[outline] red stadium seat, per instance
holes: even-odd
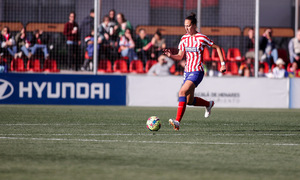
[[[208,48],[204,48],[202,56],[203,57],[203,61],[204,63],[207,62],[211,61],[210,53],[209,52]]]
[[[132,61],[131,62],[129,68],[129,72],[132,73],[144,73],[144,69],[143,62],[140,60],[134,60]]]
[[[237,63],[232,61],[228,61],[226,64],[226,70],[225,74],[238,75],[238,71],[239,69]]]
[[[288,63],[287,67],[287,71],[290,72],[292,72],[292,68],[291,70],[292,66],[292,63]]]
[[[111,73],[112,71],[112,65],[110,60],[106,59],[102,60],[100,60],[98,66],[98,70],[96,71],[106,73]]]
[[[116,60],[114,63],[113,71],[119,73],[128,73],[128,71],[127,62],[123,59],[118,59],[120,60]]]
[[[300,70],[299,68],[296,72],[296,77],[300,77]]]
[[[157,60],[149,60],[146,62],[145,68],[146,74],[152,66],[157,63]]]
[[[261,62],[259,63],[264,65],[264,73],[269,73],[269,66],[267,62]]]
[[[241,55],[241,53],[239,49],[237,48],[229,48],[227,52],[227,60],[230,61],[242,61],[243,59]]]
[[[29,59],[27,63],[27,71],[39,72],[43,71],[41,69],[40,61],[41,60],[37,59],[32,60],[34,59]]]
[[[211,59],[214,61],[220,61],[218,54],[216,49],[213,49],[212,52]],[[222,53],[223,55],[225,61],[226,59],[225,52],[223,48],[221,48]]]
[[[11,71],[23,72],[26,71],[25,66],[24,68],[24,63],[23,59],[19,58],[15,58],[17,59],[13,59],[11,63]]]
[[[176,70],[176,67],[174,63],[169,70],[171,74],[175,74]]]
[[[290,63],[290,59],[288,58],[288,54],[286,50],[281,48],[279,48],[278,50],[277,48],[278,54],[278,58],[282,58],[283,60],[286,64]]]
[[[44,71],[49,72],[57,72],[61,71],[57,68],[57,65],[56,60],[52,59],[46,59],[44,63]]]
[[[2,62],[7,63],[7,59],[3,57],[0,56],[0,64]]]
[[[94,58],[89,56],[88,57],[88,52],[86,50],[85,55],[85,59],[93,60],[92,59]]]

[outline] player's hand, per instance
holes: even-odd
[[[222,65],[220,69],[220,72],[224,73],[225,71],[226,73],[226,66],[224,65]]]
[[[167,56],[168,57],[172,56],[171,55],[171,53],[170,49],[163,49],[163,54]]]

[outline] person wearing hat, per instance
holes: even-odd
[[[283,78],[288,76],[288,74],[286,70],[285,69],[285,63],[282,58],[278,58],[278,60],[276,62],[276,68],[275,66],[272,72],[273,72],[273,78]]]

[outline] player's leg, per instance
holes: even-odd
[[[207,101],[199,97],[195,97],[194,100],[193,104],[190,105],[199,106],[205,106],[205,112],[204,117],[206,118],[210,116],[212,107],[214,106],[214,101]]]
[[[210,115],[211,111],[211,109],[214,105],[214,101],[207,101],[199,97],[194,97],[194,90],[189,97],[187,103],[188,105],[199,106],[204,106],[206,108],[205,115],[203,116],[208,117]],[[194,89],[200,84],[203,78],[204,74],[203,72],[199,72],[198,76],[196,77],[198,78],[193,81],[194,85],[195,83],[195,87]]]
[[[180,90],[179,93],[179,101],[177,111],[177,115],[175,121],[174,119],[170,119],[169,122],[174,128],[175,130],[179,130],[179,125],[182,118],[185,112],[187,102],[187,98],[189,98],[191,94],[191,92],[194,92],[195,86],[193,82],[189,80],[187,80],[183,85]]]
[[[203,106],[208,107],[210,105],[210,101],[207,101],[199,97],[194,97],[193,101],[190,102],[193,102],[188,104],[188,105],[199,106]]]
[[[186,107],[187,102],[189,102],[192,97],[194,92],[195,86],[193,82],[189,80],[187,80],[181,88],[179,92],[179,100],[177,112],[176,120],[180,122],[184,114]]]

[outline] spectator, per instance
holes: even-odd
[[[277,65],[273,70],[272,73],[273,71],[273,78],[283,78],[288,76],[288,74],[284,67],[285,63],[280,57],[276,62],[276,66]]]
[[[244,63],[241,64],[239,68],[239,71],[238,71],[241,76],[244,76],[243,73],[244,75],[244,70],[245,68],[250,72],[246,72],[249,73],[249,76],[253,76],[254,74],[254,70],[253,61],[252,63],[253,59],[248,57],[247,57]]]
[[[152,42],[156,42],[153,45],[151,56],[152,59],[156,59],[158,57],[162,54],[162,50],[166,48],[166,43],[164,38],[162,38],[162,34],[161,34],[160,30],[157,30],[153,37]]]
[[[33,37],[31,41],[30,42],[31,47],[29,48],[31,51],[32,55],[34,55],[38,49],[42,49],[42,50],[44,54],[44,58],[47,59],[48,59],[49,55],[47,47],[46,43],[47,44],[45,35],[44,35],[42,30],[35,30],[33,33]]]
[[[92,29],[90,35],[89,35],[85,38],[86,48],[87,56],[85,56],[85,58],[83,66],[81,69],[82,70],[92,70],[92,68],[87,66],[89,66],[90,59],[93,57],[94,51],[94,29]],[[100,38],[98,38],[98,44],[99,44],[100,42]],[[99,49],[99,45],[98,46],[98,50]]]
[[[8,71],[8,67],[7,63],[5,59],[3,59],[3,58],[0,54],[0,73],[7,73]]]
[[[296,37],[292,38],[289,42],[288,47],[289,49],[290,61],[292,64],[292,66],[291,70],[293,74],[296,74],[297,71],[300,67],[300,28],[297,32]]]
[[[115,10],[113,9],[109,11],[109,21],[110,31],[109,31],[111,36],[111,40],[110,43],[111,47],[114,47],[112,48],[117,49],[118,45],[118,34],[116,32],[118,28],[117,23],[118,25],[118,23],[115,18]]]
[[[212,61],[211,67],[208,71],[208,75],[211,77],[221,77],[223,75],[218,69],[217,62],[216,61]]]
[[[85,38],[86,37],[91,34],[91,29],[94,29],[94,18],[95,14],[94,13],[94,9],[91,9],[89,15],[84,18],[81,22],[79,27],[80,37],[80,41],[83,42],[84,42]],[[81,43],[80,59],[84,59],[84,56],[86,48],[86,43]]]
[[[0,43],[1,45],[0,50],[0,54],[5,55],[10,55],[16,58],[17,54],[17,47],[15,45],[15,41],[13,37],[14,36],[11,36],[9,28],[6,26],[4,26],[1,32],[0,39]]]
[[[243,66],[243,69],[241,70],[242,72],[241,71],[241,76],[246,77],[250,77],[251,75],[250,74],[250,70],[247,66]]]
[[[140,59],[145,63],[146,63],[148,58],[150,57],[150,53],[149,49],[151,48],[154,43],[155,39],[152,39],[151,43],[150,40],[147,36],[146,30],[142,28],[139,31],[138,37],[136,41],[136,51],[139,58]]]
[[[255,43],[254,32],[253,28],[249,28],[248,32],[248,36],[246,40],[246,52],[245,56],[246,58],[250,58],[254,59],[255,58],[254,47]]]
[[[158,57],[158,63],[154,64],[150,69],[148,72],[148,75],[160,76],[164,76],[172,74],[170,72],[170,68],[173,66],[174,62],[172,59],[164,55],[162,55]]]
[[[100,42],[104,44],[109,44],[110,37],[112,34],[110,32],[109,18],[106,14],[106,16],[104,16],[103,21],[98,27],[98,31],[99,31],[98,33],[100,38]]]
[[[115,10],[113,9],[112,8],[109,12],[109,24],[112,28],[113,27],[117,25],[117,22],[115,18]]]
[[[134,49],[135,47],[135,43],[133,39],[131,34],[131,30],[126,28],[125,33],[123,36],[121,36],[119,44],[120,48],[120,52],[122,57],[128,57],[129,59],[129,64],[132,60],[136,60],[138,59],[137,54],[136,54]]]
[[[116,59],[117,55],[118,42],[114,39],[118,39],[116,38],[115,37],[113,27],[110,25],[109,16],[104,16],[103,21],[103,22],[99,27],[98,29],[100,38],[101,40],[101,52],[105,52],[99,55],[101,55],[108,59],[112,60]],[[99,57],[102,58],[104,57]]]
[[[85,17],[81,23],[79,28],[80,32],[80,39],[83,43],[85,38],[85,37],[89,35],[91,33],[91,29],[94,29],[94,18],[95,14],[94,13],[94,9],[91,9],[90,12],[89,16]],[[84,43],[83,44],[84,46]]]
[[[266,77],[265,71],[265,67],[264,64],[260,64],[259,66],[258,73],[258,77]]]
[[[177,61],[178,62],[176,68],[177,66],[175,74],[173,75],[183,75],[184,73],[185,66],[186,64],[186,60],[180,60],[179,62]]]
[[[26,31],[25,27],[23,27],[20,32],[16,35],[16,40],[17,50],[19,57],[21,57],[23,52],[27,58],[30,59],[32,55],[32,54],[29,50],[30,44],[29,40],[28,40],[26,35]]]
[[[269,29],[266,29],[260,42],[260,48],[263,52],[263,56],[261,57],[261,61],[266,61],[268,63],[270,71],[272,66],[272,65],[278,58],[278,52],[275,46],[275,42],[272,39],[272,30],[268,28]]]
[[[118,37],[120,37],[124,35],[125,34],[125,30],[128,29],[130,29],[132,32],[132,27],[131,23],[127,20],[125,19],[124,14],[120,13],[118,14],[117,15],[117,21],[118,23],[116,27],[115,28],[116,32],[117,30]]]
[[[75,21],[76,16],[75,12],[71,12],[69,15],[69,21],[64,25],[64,29],[63,33],[66,37],[67,41],[66,40],[67,52],[67,68],[69,69],[73,69],[77,70],[78,68],[78,45],[81,43],[79,39],[78,25]]]
[[[111,36],[113,32],[110,32],[110,28],[111,28],[109,24],[109,16],[104,16],[103,21],[99,26],[98,29],[99,38],[99,42],[101,45],[101,52],[100,56],[103,55],[105,57],[110,57],[111,52],[110,44]]]

